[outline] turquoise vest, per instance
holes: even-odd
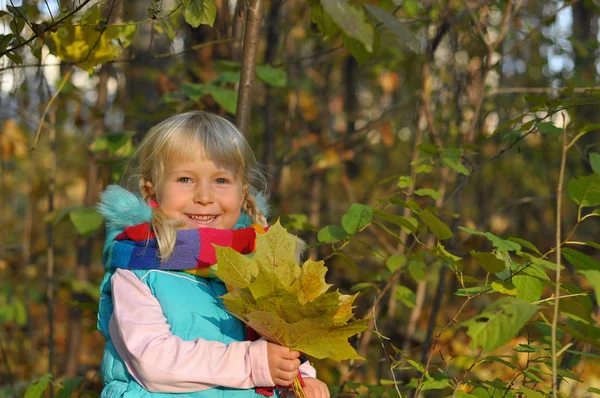
[[[227,292],[223,283],[217,279],[207,279],[180,272],[153,270],[149,271],[131,271],[148,286],[161,305],[164,314],[171,327],[171,332],[185,340],[192,340],[197,338],[228,343],[245,340],[245,326],[239,320],[227,313],[219,297]],[[112,301],[110,295],[110,277],[112,273],[108,272],[102,284],[102,296],[100,301],[99,320],[98,326],[107,340],[101,370],[105,387],[101,394],[101,398],[134,397],[171,397],[175,396],[195,398],[264,398],[252,389],[244,390],[220,387],[193,393],[153,393],[146,390],[132,378],[111,342],[108,330],[108,323],[112,314]],[[203,369],[197,369],[200,374]]]

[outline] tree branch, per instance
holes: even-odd
[[[240,78],[240,85],[237,104],[236,121],[237,126],[244,135],[248,136],[251,115],[252,97],[252,92],[255,75],[255,67],[256,63],[264,3],[264,0],[252,0],[248,8],[243,48],[243,53],[242,68]]]

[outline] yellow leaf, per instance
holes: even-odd
[[[268,340],[302,352],[316,358],[330,358],[338,361],[346,359],[361,359],[348,341],[348,337],[366,330],[366,319],[347,323],[353,316],[351,307],[357,295],[342,295],[337,291],[326,293],[331,286],[324,281],[327,270],[322,261],[306,261],[301,268],[295,261],[296,238],[288,234],[286,230],[277,223],[264,234],[257,237],[256,252],[252,258],[245,257],[229,248],[217,248],[217,276],[233,289],[221,298],[228,311],[251,327]]]
[[[327,271],[323,261],[316,262],[311,260],[307,260],[302,267],[301,273],[298,279],[293,283],[292,287],[298,294],[298,299],[301,304],[306,304],[327,291],[331,285],[325,282],[325,275]]]

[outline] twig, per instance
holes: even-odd
[[[467,305],[473,298],[478,297],[478,294],[473,296],[468,296],[467,298],[461,306],[456,314],[450,322],[441,329],[434,340],[426,363],[424,367],[424,371],[422,373],[415,391],[414,397],[417,397],[421,388],[425,375],[429,366],[436,346],[439,339],[444,332],[453,324],[458,322],[457,318],[462,312]],[[442,281],[439,282],[442,283]]]
[[[552,346],[552,390],[553,398],[557,398],[558,394],[557,387],[558,368],[557,340],[557,330],[559,310],[560,292],[561,260],[561,221],[562,213],[561,208],[562,204],[563,182],[565,174],[567,152],[568,148],[565,117],[563,112],[562,116],[563,120],[563,145],[561,159],[560,170],[557,191],[556,229],[556,279],[554,311],[551,330]]]
[[[62,90],[69,79],[73,70],[69,68],[69,71],[65,75],[58,88],[46,106],[41,118],[34,140],[31,150],[32,152],[35,151],[37,143],[39,139],[42,129],[44,125],[44,120],[47,113],[51,106]]]
[[[53,368],[54,364],[55,347],[54,342],[54,292],[55,288],[54,271],[54,257],[55,253],[54,248],[54,227],[51,222],[47,222],[46,228],[47,240],[47,271],[46,275],[47,279],[47,318],[49,327],[48,338],[48,373],[55,375]],[[48,215],[54,211],[54,201],[56,178],[57,163],[56,126],[56,111],[53,107],[49,117],[51,126],[50,131],[51,166],[50,171],[48,193]],[[54,397],[54,389],[52,385],[50,387],[50,397]]]
[[[400,398],[403,398],[398,386],[398,381],[396,380],[393,363],[394,362],[390,363],[390,370],[394,383],[395,388],[397,393]],[[383,340],[381,339],[381,335],[378,330],[377,324],[375,318],[373,318],[373,324],[376,332],[380,341],[384,354],[386,354],[386,358],[389,360],[390,359],[387,353]],[[375,303],[374,303],[372,312],[375,313],[376,311],[375,307]]]

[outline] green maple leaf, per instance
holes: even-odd
[[[228,311],[251,327],[268,340],[302,352],[316,358],[330,358],[338,361],[348,359],[362,359],[348,342],[348,338],[367,329],[366,320],[360,320],[347,323],[353,318],[352,305],[358,295],[342,295],[337,291],[327,292],[332,285],[326,283],[325,278],[327,270],[323,261],[308,260],[300,267],[295,260],[295,254],[297,238],[290,234],[277,222],[268,232],[257,237],[256,252],[251,258],[242,255],[229,248],[216,247],[218,267],[215,274],[230,287],[230,292],[221,298]]]

